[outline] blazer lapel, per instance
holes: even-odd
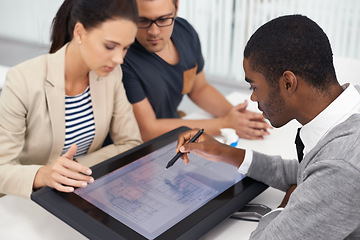
[[[51,122],[53,135],[53,144],[50,156],[50,160],[55,159],[60,156],[64,144],[65,138],[65,53],[67,44],[54,54],[50,54],[48,58],[48,66],[47,79],[45,85],[45,91],[49,114]]]
[[[92,143],[88,151],[89,152],[93,152],[97,148],[103,144],[104,138],[101,136],[104,136],[104,133],[107,133],[109,129],[107,127],[107,110],[106,112],[107,104],[107,100],[106,81],[101,77],[97,75],[91,70],[89,74],[90,94],[91,94],[93,111],[95,124],[95,135]]]
[[[54,54],[50,54],[48,60],[48,67],[47,80],[45,86],[46,99],[48,104],[49,113],[52,126],[53,136],[53,144],[50,159],[55,159],[60,155],[63,148],[65,137],[65,55],[67,44]],[[103,78],[98,76],[92,70],[89,73],[90,95],[91,93],[93,111],[95,124],[95,135],[92,143],[88,151],[90,153],[102,145],[104,133],[108,132],[107,124],[106,107],[107,91],[106,82]]]

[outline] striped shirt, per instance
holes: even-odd
[[[76,144],[78,148],[75,157],[77,157],[86,154],[93,140],[95,133],[95,125],[89,85],[84,92],[76,96],[71,97],[69,96],[65,96],[65,141],[63,150],[62,155],[68,151],[72,144]]]

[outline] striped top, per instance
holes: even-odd
[[[63,150],[62,155],[68,151],[72,144],[76,144],[78,148],[75,157],[77,157],[86,154],[93,140],[95,133],[95,125],[89,85],[84,92],[76,96],[71,97],[69,96],[65,96],[65,141]]]

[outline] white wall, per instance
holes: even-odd
[[[328,36],[333,50],[334,56],[338,56],[352,58],[360,60],[360,0],[245,0],[180,0],[179,15],[187,19],[195,28],[198,32],[202,43],[202,48],[205,59],[205,72],[209,75],[217,77],[221,79],[230,79],[234,82],[243,82],[244,76],[242,68],[243,50],[247,41],[255,30],[260,26],[271,19],[282,15],[295,14],[302,14],[309,17],[320,25]]]
[[[0,36],[24,41],[33,43],[44,44],[49,44],[51,22],[63,0],[0,0]]]
[[[205,59],[205,71],[208,76],[214,76],[220,79],[226,79],[235,82],[243,82],[242,57],[244,47],[251,34],[261,25],[271,19],[281,15],[298,13],[306,15],[318,23],[328,35],[335,55],[337,56],[354,58],[360,60],[360,0],[230,0],[179,0],[179,15],[184,17],[192,23],[199,34]],[[51,22],[63,0],[0,0],[0,36],[40,44],[49,44]]]

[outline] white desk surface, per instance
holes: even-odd
[[[32,201],[13,196],[5,196],[0,199],[0,239],[10,239],[15,240],[19,239],[36,240],[65,240],[76,239],[76,240],[87,239],[85,237]],[[296,152],[294,143],[294,137],[296,133],[296,128],[300,125],[296,122],[292,121],[282,128],[271,130],[271,134],[263,140],[240,140],[239,145],[245,148],[252,149],[268,154],[276,154],[292,159],[296,158]],[[227,218],[200,239],[205,240],[227,240],[238,239],[236,240],[248,239],[252,231],[257,227],[257,223]],[[269,188],[252,201],[252,203],[262,203],[273,209],[279,205],[285,193],[272,188]],[[234,104],[236,104],[249,97],[243,93],[235,92],[226,97]],[[256,103],[249,102],[249,109],[257,112],[257,107]],[[197,116],[193,115],[194,119]]]

